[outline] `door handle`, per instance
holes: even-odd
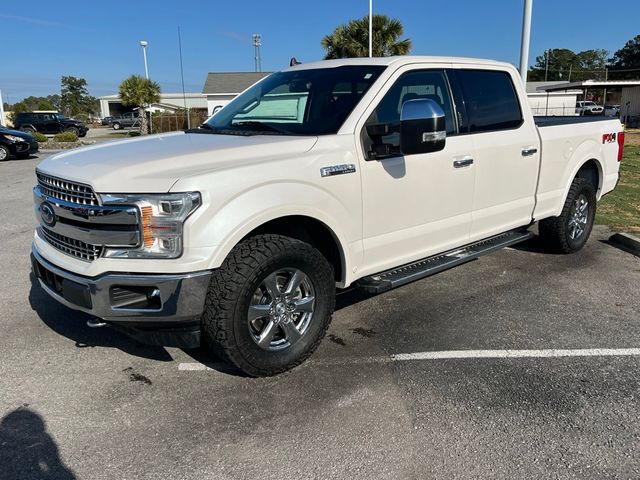
[[[456,159],[453,163],[454,168],[460,168],[468,166],[473,164],[474,163],[474,159],[469,157],[461,159],[457,160]]]
[[[535,154],[536,152],[537,154],[537,148],[533,147],[524,147],[521,152],[522,156],[530,156]]]

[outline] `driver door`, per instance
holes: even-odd
[[[452,97],[445,70],[411,70],[405,67],[395,74],[390,87],[379,94],[361,130],[363,153],[361,163],[363,209],[363,236],[364,262],[362,275],[378,272],[460,246],[469,242],[475,170],[473,163],[473,142],[468,136],[458,134],[455,103]],[[399,154],[399,129],[402,104],[408,100],[421,98],[431,99],[440,105],[445,113],[447,133],[446,144],[442,151],[408,155]],[[368,135],[366,126],[372,124],[389,124],[392,133],[382,138],[396,153],[384,158],[375,159],[369,152],[373,140]]]

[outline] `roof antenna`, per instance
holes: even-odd
[[[299,65],[303,62],[299,62],[295,57],[293,57],[290,59],[290,63],[289,66],[292,67],[298,65]]]

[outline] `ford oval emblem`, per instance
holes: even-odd
[[[54,226],[56,222],[56,216],[51,205],[45,202],[41,204],[40,208],[40,212],[42,220],[44,224],[50,227]]]

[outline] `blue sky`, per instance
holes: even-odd
[[[263,41],[263,70],[268,71],[284,68],[292,55],[303,61],[318,60],[324,55],[319,41],[338,24],[368,14],[368,0],[260,0],[178,2],[159,0],[65,2],[32,0],[27,3],[7,2],[0,10],[5,52],[0,70],[0,85],[5,101],[14,102],[26,96],[58,93],[61,75],[72,75],[86,78],[91,93],[97,96],[115,93],[119,82],[133,73],[144,74],[140,40],[148,40],[149,76],[160,83],[164,92],[181,91],[177,35],[177,26],[181,26],[186,90],[200,92],[208,71],[254,71],[251,33],[261,33]],[[405,36],[412,39],[414,54],[467,56],[489,58],[518,63],[523,0],[374,0],[374,10],[400,19],[405,27]],[[569,48],[576,51],[597,48],[615,51],[640,32],[640,1],[622,2],[609,9],[606,3],[594,0],[534,0],[530,63],[547,48]]]

